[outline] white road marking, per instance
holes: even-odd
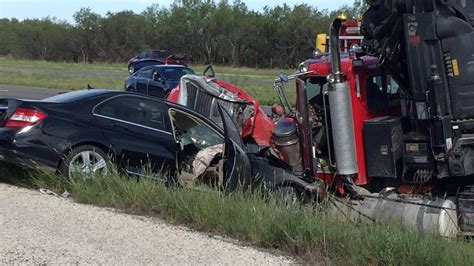
[[[0,90],[0,92],[8,92],[8,90]]]

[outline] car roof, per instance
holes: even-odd
[[[151,65],[145,66],[135,72],[136,73],[137,73],[144,70],[155,69],[173,68],[190,68],[183,65],[177,65],[171,64],[167,65],[162,64],[158,65]]]
[[[185,66],[184,65],[170,64],[165,64],[163,65],[153,65],[154,67],[159,68],[189,68]]]
[[[161,102],[173,108],[185,111],[195,116],[209,120],[198,112],[187,107],[173,102],[168,101],[164,99],[148,95],[134,93],[132,92],[120,91],[104,89],[85,89],[81,90],[73,91],[59,94],[51,97],[40,100],[41,102],[64,103],[70,102],[86,98],[91,97],[108,94],[112,94],[114,96],[129,96],[149,99],[154,101]]]
[[[86,98],[105,94],[109,93],[116,92],[116,91],[104,89],[86,89],[82,90],[72,91],[64,93],[63,93],[50,97],[40,100],[43,102],[61,103],[65,103],[83,99]]]
[[[224,135],[223,129],[217,123],[210,119],[204,116],[198,112],[187,107],[176,103],[170,102],[165,99],[160,98],[147,95],[139,94],[130,92],[102,89],[85,89],[83,90],[73,91],[61,94],[41,100],[40,102],[55,103],[67,103],[91,97],[102,95],[111,94],[110,97],[119,97],[128,96],[149,99],[155,101],[160,102],[166,105],[170,108],[176,109],[192,115],[211,125],[215,129],[223,135]]]

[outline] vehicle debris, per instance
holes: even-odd
[[[67,198],[70,196],[70,193],[65,189],[63,193],[59,194],[47,188],[40,188],[39,190],[41,193],[49,195],[58,197]]]

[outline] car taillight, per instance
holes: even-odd
[[[33,109],[22,108],[18,108],[14,113],[7,121],[4,126],[5,127],[16,128],[22,128],[33,125],[43,120],[48,116],[44,113]]]

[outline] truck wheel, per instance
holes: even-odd
[[[100,175],[107,174],[111,169],[112,163],[111,163],[107,154],[97,147],[92,145],[83,145],[73,149],[69,152],[61,163],[59,169],[60,173],[72,180],[82,177],[96,177]]]

